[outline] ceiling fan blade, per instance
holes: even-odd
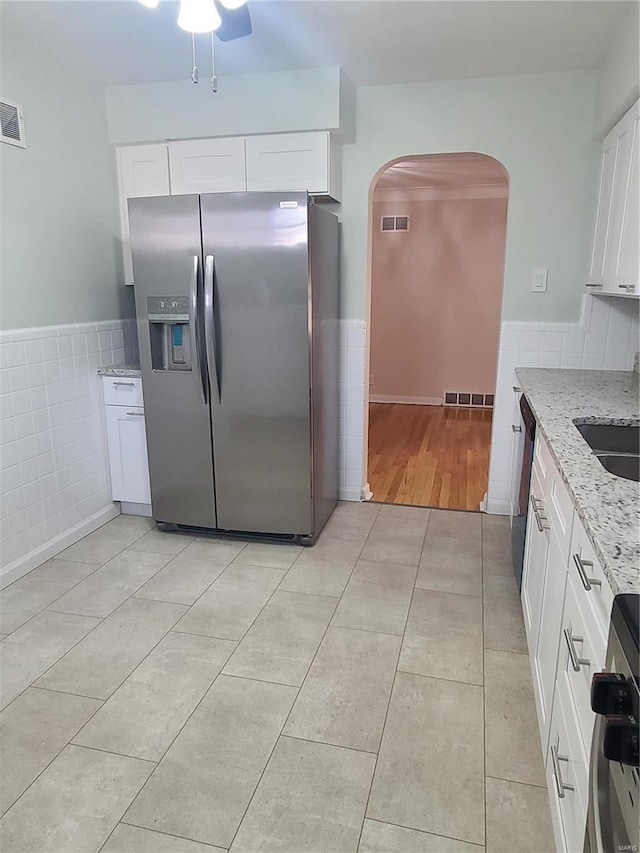
[[[227,9],[217,2],[216,6],[222,19],[222,23],[219,28],[215,31],[215,35],[222,41],[227,42],[250,35],[252,32],[251,18],[247,4],[233,10]]]

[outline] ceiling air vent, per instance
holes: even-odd
[[[0,102],[0,141],[24,148],[26,147],[22,109],[20,104],[2,99]]]
[[[381,231],[385,232],[398,231],[409,231],[409,216],[383,216],[381,219]]]

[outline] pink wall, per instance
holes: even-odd
[[[370,387],[371,397],[441,398],[445,389],[494,394],[502,298],[507,198],[446,199],[422,201],[376,201],[374,195],[371,330],[371,372],[375,380]],[[410,215],[410,232],[380,232],[381,215]]]

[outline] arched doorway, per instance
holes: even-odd
[[[370,195],[370,263],[368,453],[368,482],[374,501],[449,509],[478,511],[487,489],[492,410],[495,391],[503,285],[508,193],[508,173],[498,161],[479,152],[408,156],[385,165],[373,179]]]

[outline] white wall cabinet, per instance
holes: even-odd
[[[116,150],[123,259],[125,284],[133,284],[133,276],[127,203],[128,198],[168,195],[170,191],[168,152],[166,143],[154,145],[128,146]]]
[[[313,194],[324,195],[339,200],[338,180],[340,171],[339,146],[333,141],[329,132],[310,132],[246,137],[246,157],[247,189],[251,191],[308,191]]]
[[[638,161],[640,140],[639,135],[639,104],[637,101],[603,141],[598,202],[588,288],[593,292],[621,296],[640,296],[639,246],[640,242],[639,222]]]
[[[149,515],[151,500],[144,412],[143,405],[134,405],[142,401],[141,379],[104,376],[103,381],[106,427],[112,499],[123,503],[123,512],[127,511],[137,514]]]
[[[241,192],[247,189],[245,165],[245,139],[240,137],[220,138],[170,142],[168,147],[171,190],[171,194],[231,192]]]
[[[168,143],[119,147],[116,151],[125,284],[133,284],[133,276],[127,203],[128,198],[176,194],[257,191],[306,191],[319,197],[339,201],[341,189],[341,148],[328,131],[172,141]]]

